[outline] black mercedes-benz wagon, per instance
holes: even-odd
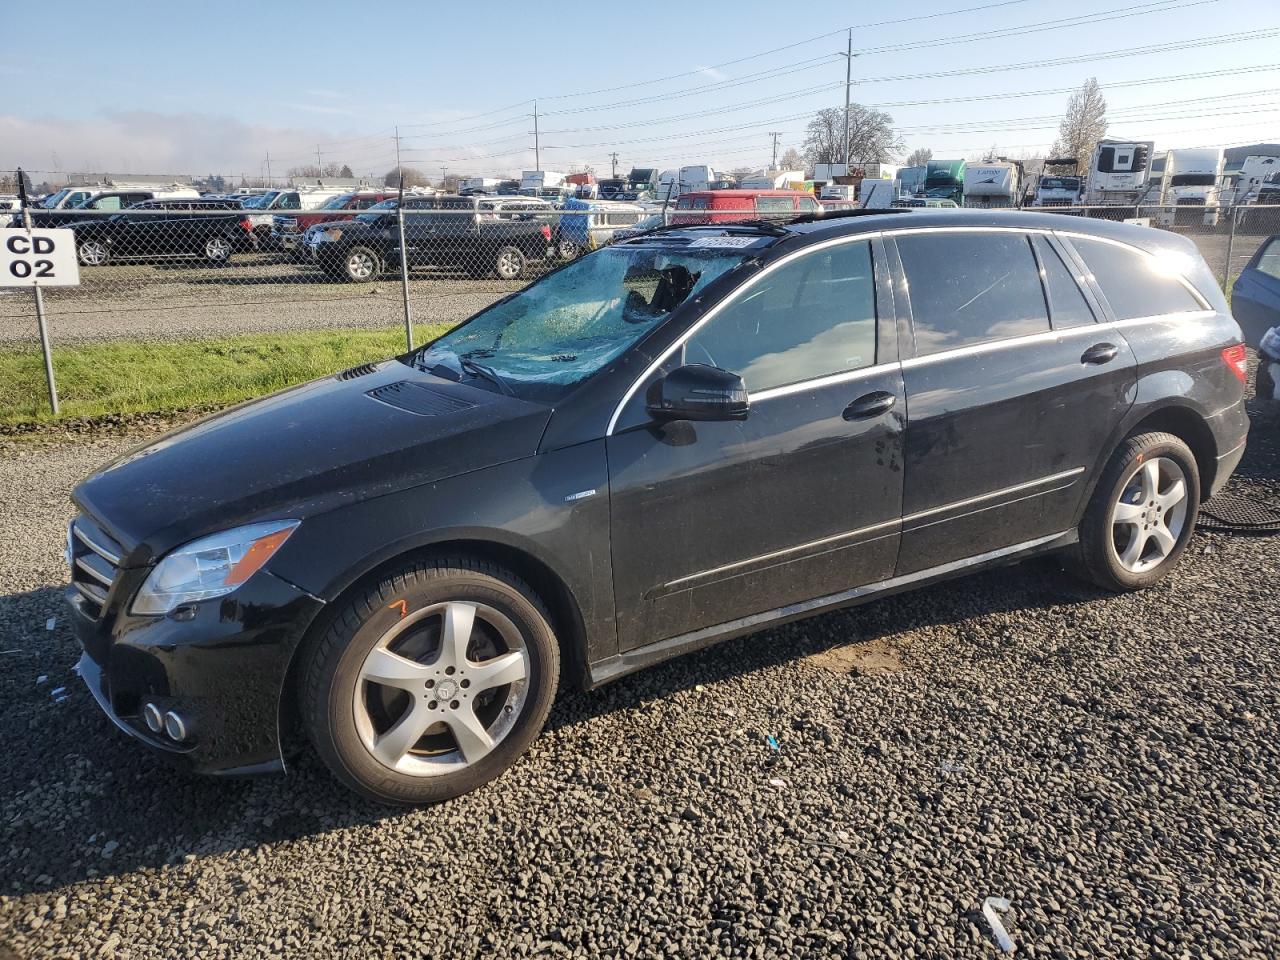
[[[351,369],[221,413],[124,456],[79,484],[67,548],[82,676],[108,716],[125,731],[207,773],[280,772],[286,735],[300,729],[340,780],[369,796],[396,804],[440,800],[479,786],[513,764],[545,723],[560,677],[589,687],[726,638],[1040,552],[1059,551],[1079,574],[1112,591],[1143,588],[1169,573],[1191,537],[1200,503],[1224,484],[1242,455],[1246,434],[1242,337],[1212,276],[1187,239],[1139,227],[1030,213],[922,212],[661,229],[575,260],[407,355]]]

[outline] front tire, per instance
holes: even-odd
[[[351,597],[322,635],[307,649],[300,674],[302,716],[309,738],[336,778],[369,799],[398,806],[437,802],[474,790],[501,774],[519,758],[544,725],[553,700],[559,673],[559,651],[546,608],[529,586],[509,571],[490,563],[461,557],[418,563],[395,572]]]
[[[1153,432],[1130,437],[1114,452],[1101,477],[1080,526],[1075,568],[1084,578],[1105,589],[1118,592],[1138,590],[1158,582],[1176,566],[1194,530],[1200,504],[1200,481],[1195,457],[1185,442],[1171,434]]]

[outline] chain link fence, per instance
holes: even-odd
[[[690,204],[557,199],[531,196],[447,196],[374,187],[351,190],[276,189],[215,197],[177,186],[167,188],[100,190],[76,208],[32,204],[31,226],[72,229],[80,266],[80,286],[45,290],[43,301],[54,346],[108,340],[139,342],[259,332],[405,327],[409,338],[417,327],[458,322],[571,259],[630,234],[671,223],[793,217],[816,205],[808,195],[798,195],[794,209],[689,209]],[[1045,207],[1036,210],[1060,216],[1135,221],[1190,237],[1226,290],[1266,238],[1280,233],[1280,205],[1232,207]],[[38,336],[31,290],[0,287],[0,347],[34,347]],[[22,226],[22,211],[0,209],[0,226]]]

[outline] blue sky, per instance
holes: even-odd
[[[543,168],[564,170],[585,164],[607,171],[614,150],[620,167],[709,163],[723,169],[768,164],[774,129],[783,148],[802,145],[805,119],[819,108],[843,103],[845,27],[854,26],[854,99],[890,112],[909,149],[926,145],[938,156],[979,156],[993,144],[1008,156],[1040,156],[1049,145],[1071,88],[1096,75],[1110,104],[1112,135],[1156,140],[1157,148],[1280,141],[1280,12],[1243,0],[1157,0],[1122,6],[1091,0],[1069,5],[1043,0],[929,0],[913,5],[844,6],[818,17],[775,3],[745,1],[719,8],[660,2],[648,4],[487,3],[471,17],[455,4],[435,14],[428,5],[384,0],[353,15],[351,4],[333,2],[47,2],[5,6],[5,35],[33,41],[9,45],[0,72],[0,168],[262,175],[269,154],[273,174],[320,159],[348,164],[358,173],[382,172],[395,164],[394,129],[400,126],[402,158],[431,173],[501,174],[533,166],[532,99],[538,100]],[[1276,35],[1214,43],[1211,37],[1269,30]],[[1140,46],[1170,46],[1146,55],[1114,54]]]

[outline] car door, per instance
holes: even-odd
[[[1113,328],[1097,329],[1101,310],[1068,252],[1052,237],[1000,229],[947,228],[901,232],[888,240],[906,291],[898,300],[911,319],[902,353],[907,406],[902,534],[898,576],[1059,534],[1070,528],[1085,487],[1086,475],[1132,402],[1137,363],[1127,341]]]
[[[1243,331],[1245,342],[1256,350],[1262,337],[1270,327],[1280,325],[1280,237],[1273,237],[1263,243],[1233,286],[1231,305],[1233,315]]]
[[[800,251],[749,281],[713,312],[634,392],[606,443],[610,473],[611,535],[619,643],[626,650],[835,593],[890,576],[896,559],[902,483],[903,381],[897,361],[892,295],[881,248],[876,241],[855,238]],[[645,413],[644,398],[650,383],[681,364],[715,365],[744,377],[752,408],[744,421],[654,423]]]

